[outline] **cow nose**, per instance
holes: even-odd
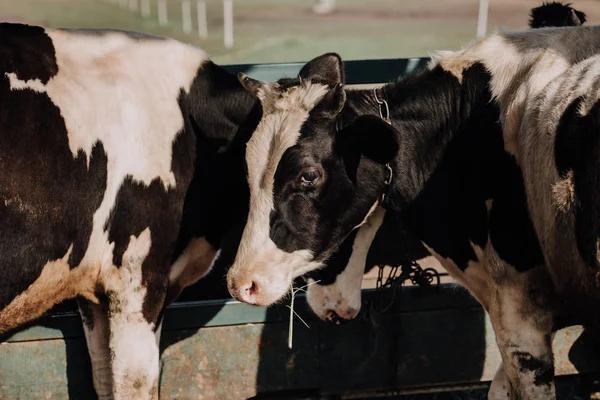
[[[339,313],[333,310],[328,310],[325,315],[326,321],[337,324],[342,324],[350,321],[355,318],[359,311],[353,308],[350,308],[345,311]]]
[[[339,316],[337,312],[333,310],[328,310],[326,313],[325,317],[326,321],[339,325],[343,323],[347,322],[349,321]]]
[[[241,284],[231,293],[233,297],[239,300],[249,304],[257,304],[257,294],[259,293],[259,289],[258,285],[255,281],[251,280]]]

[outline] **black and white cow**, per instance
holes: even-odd
[[[0,23],[0,189],[0,255],[0,334],[39,316],[63,299],[77,297],[84,321],[85,333],[93,365],[94,385],[100,399],[134,399],[157,398],[159,365],[158,340],[162,310],[183,288],[203,275],[210,267],[225,229],[246,218],[248,195],[243,156],[247,140],[260,118],[260,107],[234,77],[208,60],[203,51],[176,41],[120,31],[65,30]]]
[[[600,27],[573,27],[496,34],[460,52],[441,55],[428,70],[376,90],[344,91],[342,62],[336,54],[323,55],[304,66],[298,79],[265,84],[241,75],[241,81],[263,104],[263,116],[248,145],[246,155],[250,193],[250,211],[236,259],[227,276],[231,295],[250,304],[268,305],[286,293],[292,278],[320,267],[350,232],[363,223],[378,205],[401,215],[454,278],[468,288],[490,314],[504,363],[490,390],[490,398],[550,399],[555,397],[551,337],[554,317],[566,311],[577,313],[582,324],[598,326],[598,245],[597,152],[598,106],[600,71]]]
[[[415,241],[410,233],[402,223],[398,224],[397,217],[389,213],[384,218],[385,210],[379,207],[360,229],[351,233],[357,237],[355,241],[345,241],[336,255],[328,259],[327,266],[309,273],[308,283],[316,283],[307,287],[307,300],[313,311],[322,319],[338,323],[356,317],[361,308],[361,289],[364,272],[376,264],[395,265],[409,259],[414,260],[425,256],[426,252]],[[531,9],[529,26],[534,29],[547,27],[574,26],[582,25],[586,20],[586,15],[567,4],[556,2],[550,2]],[[403,247],[398,245],[398,236],[402,236]],[[378,230],[384,220],[385,224]]]

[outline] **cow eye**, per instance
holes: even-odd
[[[320,182],[322,175],[321,169],[316,168],[312,167],[303,170],[298,176],[297,181],[297,187],[304,188],[308,188],[316,186]]]

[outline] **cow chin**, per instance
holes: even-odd
[[[252,305],[267,306],[276,302],[290,292],[293,279],[307,272],[318,268],[320,263],[313,262],[311,252],[304,250],[297,251],[290,253],[282,251],[271,242],[267,244],[259,251],[252,252],[251,256],[240,256],[234,263],[228,273],[227,279],[229,291],[233,298]]]
[[[348,288],[341,287],[336,283],[329,285],[317,285],[312,280],[307,288],[307,301],[310,307],[317,316],[322,320],[332,323],[339,324],[353,320],[358,314],[361,308],[361,295],[360,286],[355,290],[348,290]]]

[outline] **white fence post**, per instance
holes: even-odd
[[[141,0],[141,15],[145,18],[146,18],[150,17],[151,13],[151,9],[150,0]]]
[[[477,38],[479,39],[484,37],[486,33],[487,29],[488,12],[489,4],[489,0],[479,0],[479,10],[477,26]]]
[[[183,28],[184,32],[189,33],[192,31],[192,14],[191,0],[181,0],[182,8],[182,20]]]
[[[208,37],[207,17],[206,10],[206,0],[197,0],[197,12],[198,28],[199,36],[204,39]]]
[[[225,47],[230,48],[234,45],[233,27],[233,4],[232,0],[224,0],[224,43]]]
[[[166,0],[158,0],[158,21],[160,26],[166,26],[168,23],[167,9],[167,5]]]

